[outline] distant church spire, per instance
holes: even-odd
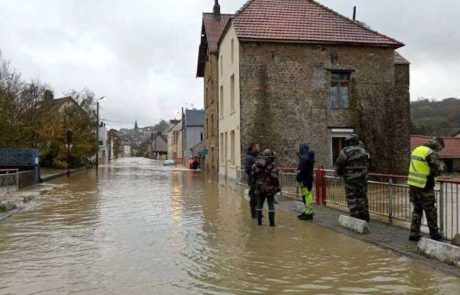
[[[135,122],[134,129],[137,130],[138,130],[138,124],[136,119]]]
[[[216,19],[220,18],[221,14],[220,7],[218,0],[215,0],[215,3],[213,8],[213,12],[214,16]]]

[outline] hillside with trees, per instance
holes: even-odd
[[[411,103],[411,115],[413,127],[412,134],[439,136],[452,136],[460,131],[460,99],[454,98],[448,98],[440,101],[436,101],[427,99],[420,99]]]

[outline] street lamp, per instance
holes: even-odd
[[[97,144],[96,161],[96,173],[98,172],[99,156],[99,102],[106,99],[106,97],[104,96],[96,100],[97,104],[97,121],[96,132]]]
[[[71,130],[67,130],[66,135],[66,139],[67,145],[66,143],[67,151],[67,177],[70,177],[70,166],[71,160],[70,151],[72,147],[72,132]]]

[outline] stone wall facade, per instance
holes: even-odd
[[[205,162],[203,167],[209,173],[217,175],[219,160],[218,156],[219,154],[219,135],[218,126],[219,122],[218,105],[219,98],[218,95],[218,57],[214,54],[209,54],[205,65],[204,86],[204,95],[205,117],[204,136],[205,146],[208,151],[208,154],[205,158]]]
[[[279,166],[292,167],[297,163],[297,147],[301,141],[307,142],[316,153],[317,164],[332,168],[332,130],[355,130],[362,138],[372,155],[372,170],[389,173],[401,173],[405,171],[409,150],[410,128],[409,90],[409,65],[394,65],[394,49],[377,47],[275,43],[241,42],[240,53],[241,146],[245,147],[252,142],[259,142],[263,148],[269,148],[277,153]],[[331,70],[351,70],[350,108],[345,109],[331,109],[330,102]]]

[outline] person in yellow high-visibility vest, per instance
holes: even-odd
[[[408,180],[410,200],[413,205],[413,209],[409,240],[417,242],[420,238],[420,233],[421,221],[424,210],[425,212],[431,238],[437,241],[441,239],[437,223],[437,216],[436,201],[434,189],[435,183],[435,177],[441,174],[442,170],[442,165],[437,153],[444,148],[444,142],[442,138],[435,137],[425,144],[414,149],[411,155]]]

